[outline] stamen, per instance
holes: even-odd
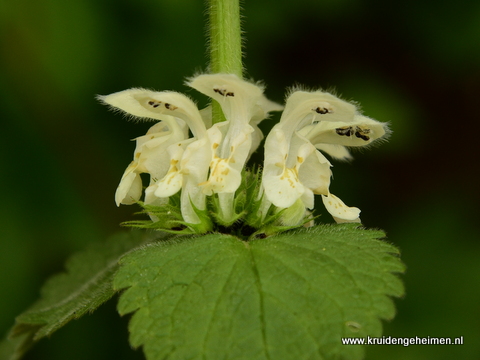
[[[221,95],[221,96],[228,97],[233,97],[235,96],[234,92],[229,91],[225,88],[216,87],[212,89],[215,91],[213,92],[215,92]]]
[[[360,138],[365,141],[371,140],[370,139],[370,137],[365,134],[369,134],[371,130],[367,128],[363,129],[358,126],[356,126],[355,132],[355,136],[358,138]]]
[[[159,101],[150,100],[149,102],[148,100],[148,105],[153,106],[151,107],[156,108],[162,103]]]
[[[312,110],[319,114],[322,114],[333,113],[333,109],[331,109],[324,107],[318,107],[314,109],[312,109]]]
[[[174,110],[178,109],[178,107],[173,105],[169,103],[165,103],[165,108],[169,110],[174,111]]]
[[[345,126],[347,127],[343,127],[337,128],[335,129],[337,134],[343,136],[348,136],[348,137],[353,135],[354,133],[353,128],[350,126]]]

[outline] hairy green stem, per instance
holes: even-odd
[[[209,31],[210,41],[210,67],[212,73],[233,73],[240,77],[242,76],[242,60],[241,37],[240,15],[239,0],[209,0],[209,21],[210,27]]]
[[[240,18],[240,11],[239,0],[208,0],[209,20],[210,69],[211,73],[228,73],[238,75],[241,79],[243,70],[242,61],[242,48]],[[214,101],[212,105],[213,107],[212,119],[214,124],[226,120],[218,103]]]

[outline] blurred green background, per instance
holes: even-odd
[[[464,337],[464,346],[369,346],[366,359],[480,359],[480,238],[478,211],[480,161],[479,117],[480,79],[480,2],[473,0],[448,1],[412,0],[393,2],[374,0],[302,0],[290,1],[258,0],[244,2],[247,76],[266,82],[268,98],[282,102],[286,88],[299,83],[311,88],[335,89],[346,98],[361,102],[365,115],[391,123],[393,134],[390,141],[377,148],[356,153],[353,163],[335,163],[331,190],[351,206],[361,207],[364,225],[386,229],[389,241],[400,247],[406,267],[406,298],[396,300],[398,314],[395,320],[385,324],[385,335],[398,336]],[[61,269],[68,255],[119,230],[119,223],[132,217],[135,207],[115,207],[113,196],[119,180],[132,155],[135,144],[128,140],[143,134],[151,124],[130,122],[103,107],[93,98],[97,94],[107,94],[132,87],[185,91],[205,104],[205,100],[183,85],[184,78],[206,69],[204,2],[199,0],[0,0],[0,117],[1,121],[0,284],[0,330],[6,333],[14,318],[34,301],[45,278]],[[50,339],[41,341],[26,359],[142,359],[141,352],[128,349],[126,319],[117,317],[113,301],[92,315],[71,323]],[[327,214],[320,220],[331,222]],[[273,122],[262,125],[266,130]]]

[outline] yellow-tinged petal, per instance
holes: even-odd
[[[241,174],[235,169],[231,165],[227,159],[222,159],[217,157],[210,163],[210,174],[207,182],[199,184],[203,189],[204,194],[208,195],[212,195],[214,193],[233,193],[237,190],[240,185],[241,181]]]
[[[203,138],[190,143],[184,151],[180,167],[183,174],[183,182],[181,196],[181,207],[182,215],[185,221],[191,223],[197,223],[200,221],[192,206],[192,204],[200,210],[204,210],[206,205],[205,202],[206,197],[199,185],[207,180],[210,162],[212,158],[212,152],[208,138]]]
[[[173,195],[177,193],[181,189],[183,181],[183,175],[177,166],[179,161],[180,160],[172,159],[170,161],[170,167],[166,175],[160,180],[156,184],[157,187],[155,191],[155,196],[162,198],[163,197],[168,197]]]
[[[265,148],[264,173],[271,171],[278,173],[278,169],[286,165],[287,158],[289,153],[289,144],[282,129],[275,125],[268,135],[265,142]]]
[[[138,173],[130,169],[130,166],[125,172],[118,187],[115,194],[115,201],[118,207],[121,204],[129,205],[134,203],[140,199],[142,192],[142,182],[140,177]]]
[[[137,171],[140,173],[148,173],[156,180],[163,178],[166,174],[169,168],[169,162],[171,158],[171,154],[166,150],[171,146],[175,144],[180,144],[190,140],[185,140],[185,134],[182,128],[176,128],[175,131],[166,130],[159,132],[153,132],[152,128],[163,123],[162,121],[150,129],[149,130],[146,135],[137,138],[137,145],[135,152],[134,161],[138,161],[138,166]]]
[[[339,198],[332,194],[322,195],[322,199],[325,206],[327,210],[334,218],[338,222],[360,222],[359,217],[360,209],[353,207],[349,207]]]
[[[291,206],[301,197],[305,190],[304,187],[298,178],[298,174],[295,168],[291,169],[285,167],[280,175],[274,176],[263,177],[263,186],[267,199],[276,206],[282,208],[286,208]]]
[[[324,155],[317,151],[313,151],[304,161],[299,169],[299,178],[303,185],[309,189],[315,194],[328,194],[329,190],[330,180],[332,172],[330,171],[331,166],[330,162],[326,159]]]

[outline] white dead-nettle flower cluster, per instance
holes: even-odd
[[[250,155],[258,148],[263,136],[257,125],[272,111],[280,111],[284,107],[266,99],[261,86],[243,80],[232,74],[204,74],[189,80],[187,85],[217,101],[222,108],[226,121],[211,125],[211,106],[200,111],[191,99],[180,93],[170,91],[156,92],[143,89],[131,89],[98,98],[104,103],[134,116],[158,121],[145,135],[137,138],[133,161],[127,168],[116,191],[115,198],[117,205],[135,203],[142,197],[143,187],[140,173],[150,174],[150,181],[145,190],[144,204],[157,205],[167,204],[169,197],[181,191],[181,212],[185,222],[194,224],[200,221],[197,211],[206,209],[206,197],[216,194],[224,217],[233,216],[235,193],[242,181],[242,171]],[[337,197],[329,192],[331,165],[322,152],[338,159],[346,159],[350,157],[347,147],[365,146],[384,136],[388,130],[385,123],[381,123],[361,115],[355,106],[326,92],[317,91],[313,92],[295,91],[288,97],[279,123],[275,125],[266,138],[262,180],[260,216],[273,205],[279,209],[291,208],[300,209],[286,223],[301,222],[308,209],[313,209],[315,193],[321,195],[326,208],[337,222],[359,222],[360,209],[347,206]]]

